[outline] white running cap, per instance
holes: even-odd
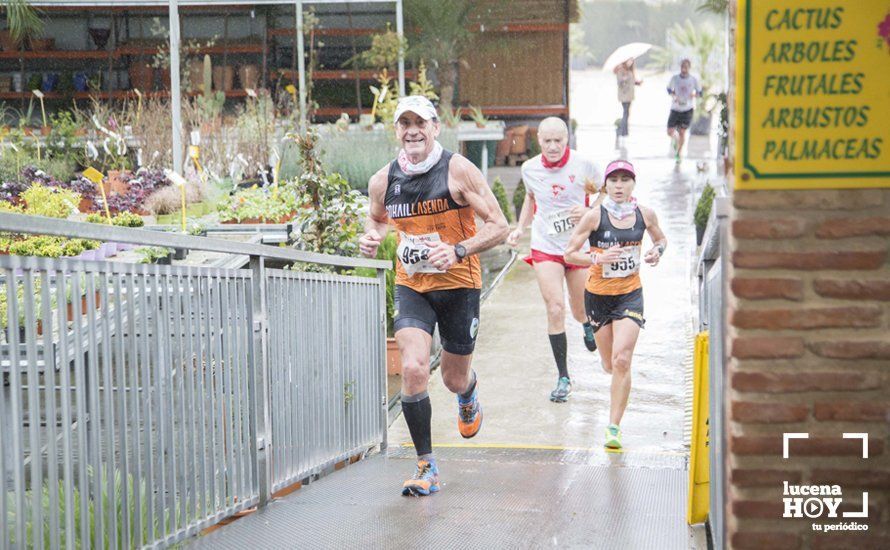
[[[437,111],[435,107],[429,99],[423,96],[417,95],[413,95],[401,98],[398,102],[394,115],[394,122],[397,122],[401,115],[408,111],[413,112],[426,120],[438,119]]]

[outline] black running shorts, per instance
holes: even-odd
[[[669,116],[667,124],[667,128],[680,128],[685,129],[690,127],[692,121],[694,109],[691,109],[687,111],[677,111],[671,110]]]
[[[645,325],[642,287],[628,293],[620,295],[597,295],[585,290],[585,308],[588,319],[592,325],[594,332],[616,320],[627,318],[637,323],[643,329]]]
[[[395,316],[394,329],[397,333],[402,328],[419,328],[432,335],[438,322],[442,345],[444,350],[457,355],[468,355],[473,353],[479,325],[480,289],[464,288],[432,291],[421,293],[402,285],[396,285],[394,301]]]

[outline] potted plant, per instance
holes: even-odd
[[[386,357],[387,375],[401,375],[402,369],[401,358],[398,346],[394,337],[394,330],[393,326],[395,313],[394,299],[395,287],[395,270],[393,269],[385,272],[386,282],[387,340]],[[377,259],[392,261],[394,267],[397,256],[397,238],[395,232],[389,232],[378,247]]]
[[[696,237],[697,245],[701,245],[708,222],[716,193],[713,187],[707,182],[704,187],[697,203],[694,215],[694,221],[696,229]]]
[[[459,124],[461,119],[462,111],[461,107],[458,107],[452,111],[451,109],[445,109],[441,110],[441,119],[446,128],[456,128]]]
[[[474,121],[477,128],[484,128],[489,120],[484,116],[482,108],[469,105],[471,119]]]
[[[7,0],[0,5],[6,13],[7,29],[0,31],[0,46],[6,51],[13,51],[18,50],[20,46],[25,40],[38,35],[43,31],[43,23],[37,10],[26,0]]]
[[[141,247],[136,249],[136,253],[140,255],[140,263],[149,264],[153,263],[159,265],[171,265],[173,253],[172,250],[164,247]]]

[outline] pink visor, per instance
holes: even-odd
[[[605,171],[604,179],[606,179],[614,172],[623,170],[628,172],[635,178],[636,176],[634,168],[632,164],[624,160],[616,160],[608,164]]]

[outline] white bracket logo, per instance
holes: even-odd
[[[829,507],[829,517],[836,517],[835,511],[842,499],[796,498],[785,498],[786,511],[784,517],[803,517],[803,515],[813,518],[821,516],[824,503]],[[790,455],[789,450],[789,442],[793,439],[809,439],[809,432],[791,432],[783,434],[783,459],[788,459]],[[843,433],[842,438],[847,439],[859,439],[863,442],[861,455],[862,459],[868,459],[868,433]],[[858,512],[842,512],[843,517],[856,518],[868,518],[868,492],[862,491],[862,510]],[[802,493],[790,492],[790,494],[820,494],[816,492],[807,492],[808,487],[804,487]],[[785,482],[785,494],[789,494],[790,483]],[[817,486],[812,486],[814,490]]]

